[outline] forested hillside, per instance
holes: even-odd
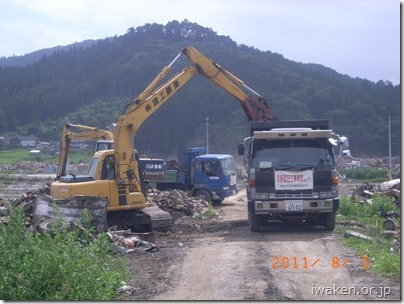
[[[193,46],[244,81],[246,85],[265,96],[279,119],[329,119],[336,132],[349,138],[352,155],[357,156],[388,156],[388,116],[399,117],[401,108],[400,97],[400,87],[384,81],[374,82],[339,74],[335,71],[322,65],[297,63],[271,51],[261,51],[245,45],[237,45],[229,36],[219,36],[213,30],[185,20],[169,22],[165,25],[151,24],[129,29],[126,34],[99,40],[90,45],[76,45],[68,49],[58,49],[25,67],[9,66],[0,68],[0,135],[12,133],[34,135],[45,141],[60,140],[63,122],[69,122],[104,128],[116,122],[125,105],[131,102],[184,47]],[[136,147],[140,152],[162,157],[176,156],[184,147],[206,145],[206,118],[209,118],[209,145],[212,152],[236,154],[236,147],[248,134],[247,120],[237,100],[197,74],[184,88],[175,95],[141,127],[135,140]],[[400,154],[400,127],[397,123],[392,125],[392,156]],[[173,72],[183,68],[189,63],[184,55],[173,66]]]

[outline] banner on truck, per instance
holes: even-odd
[[[275,171],[275,190],[296,190],[313,189],[313,170],[307,170],[305,171],[294,172],[288,171]]]

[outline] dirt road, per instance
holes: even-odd
[[[157,242],[161,252],[150,254],[133,255],[127,257],[131,267],[137,274],[129,284],[135,287],[131,295],[124,295],[123,299],[178,300],[356,300],[400,299],[400,283],[373,274],[368,270],[363,270],[365,263],[350,249],[343,246],[339,240],[341,236],[336,233],[325,232],[322,227],[293,225],[281,225],[264,227],[260,233],[251,233],[248,226],[245,191],[241,191],[238,195],[226,200],[223,205],[215,208],[220,212],[219,218],[212,220],[199,220],[187,219],[178,222],[174,232],[157,236]]]

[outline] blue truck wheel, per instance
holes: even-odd
[[[212,202],[212,197],[210,193],[206,190],[201,189],[196,191],[194,196],[197,197],[199,197],[204,200],[208,202]]]

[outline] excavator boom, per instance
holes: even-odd
[[[180,52],[169,65],[164,68],[142,93],[129,104],[119,119],[114,133],[115,147],[115,157],[117,161],[117,177],[122,180],[127,180],[127,175],[128,165],[133,159],[132,155],[133,147],[133,141],[138,129],[143,123],[147,119],[163,104],[188,82],[196,73],[199,73],[237,99],[245,113],[248,121],[279,120],[273,113],[271,107],[266,104],[266,99],[244,84],[244,82],[216,63],[202,54],[193,47],[186,47]],[[156,87],[159,83],[170,71],[173,64],[182,54],[186,55],[190,64],[156,89]],[[249,96],[242,90],[247,90],[256,96]]]

